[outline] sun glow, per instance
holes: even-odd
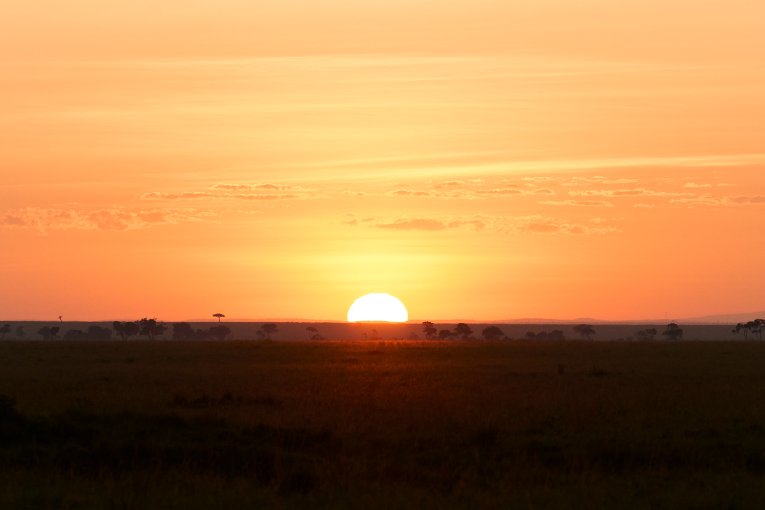
[[[347,318],[348,322],[363,322],[367,321],[382,322],[406,322],[408,319],[408,312],[405,306],[398,298],[386,293],[370,293],[356,299],[350,307],[348,311]]]

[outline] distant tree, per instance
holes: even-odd
[[[140,329],[138,323],[133,321],[129,322],[124,322],[114,321],[112,324],[113,331],[120,336],[122,340],[134,336],[138,334]]]
[[[759,340],[763,340],[762,339],[763,330],[765,330],[765,319],[756,319],[754,320],[755,328],[753,329],[753,333],[758,334],[758,336]]]
[[[558,341],[564,341],[565,339],[565,335],[563,331],[561,330],[555,329],[557,330],[552,330],[547,336],[549,340]]]
[[[189,324],[185,322],[181,322],[179,323],[174,323],[172,326],[172,336],[173,340],[177,340],[182,341],[191,340],[195,338],[195,332],[193,327]]]
[[[64,337],[63,335],[63,340],[68,341],[78,340],[82,340],[86,338],[86,334],[81,330],[77,329],[73,329],[65,332]]]
[[[10,324],[6,324],[0,327],[0,338],[4,339],[6,334],[10,333],[11,332],[11,328]]]
[[[745,341],[747,340],[750,333],[757,335],[760,340],[762,339],[762,333],[765,328],[765,319],[756,319],[756,320],[745,322],[747,323],[738,323],[732,331],[737,334],[743,332]]]
[[[312,326],[310,326],[306,328],[306,329],[309,339],[314,340],[322,340],[325,338],[319,333],[318,329]]]
[[[37,333],[42,336],[43,340],[52,340],[56,339],[58,334],[60,330],[60,327],[56,326],[53,327],[45,326],[40,328]]]
[[[574,327],[573,330],[584,339],[589,340],[591,336],[595,334],[595,330],[591,325],[585,324],[581,324]]]
[[[640,340],[652,341],[658,333],[657,328],[650,328],[646,329],[640,330],[636,333],[637,338]]]
[[[125,334],[123,326],[124,323],[123,323],[119,321],[115,321],[112,323],[112,327],[115,333],[120,336],[122,340],[125,340]]]
[[[124,332],[128,339],[139,334],[140,332],[140,327],[138,322],[127,322],[124,326]]]
[[[22,338],[26,336],[25,335],[24,326],[20,325],[16,328],[16,333],[15,333],[18,338]]]
[[[450,330],[443,329],[438,332],[438,338],[441,340],[446,340],[450,338],[454,335]]]
[[[277,332],[278,332],[278,326],[273,323],[266,323],[261,325],[259,332],[260,337],[266,340],[271,340],[271,336]]]
[[[683,329],[679,327],[677,323],[671,323],[667,325],[665,330],[661,335],[666,336],[671,340],[678,340],[682,339],[683,335]]]
[[[209,329],[209,336],[216,340],[223,341],[231,334],[231,329],[224,325],[217,325],[219,326],[214,326]]]
[[[428,321],[422,322],[424,336],[428,339],[433,339],[437,337],[438,331],[434,324]]]
[[[149,340],[153,340],[157,336],[161,336],[166,331],[167,327],[164,323],[159,321],[155,318],[143,318],[138,321],[138,332],[140,335],[148,337]]]
[[[219,323],[220,323],[221,319],[225,317],[225,315],[221,313],[216,313],[212,315],[212,316],[217,318]]]
[[[535,340],[537,335],[536,334],[535,332],[531,331],[527,331],[525,335],[526,338],[530,340]]]
[[[491,341],[501,339],[504,335],[503,331],[499,327],[495,326],[488,326],[482,330],[482,335],[486,340]]]
[[[454,329],[454,335],[460,337],[464,340],[469,339],[472,334],[472,330],[467,324],[463,323],[458,323]]]
[[[87,339],[91,340],[106,341],[111,340],[112,334],[112,330],[107,328],[102,327],[95,325],[90,325],[86,333]]]

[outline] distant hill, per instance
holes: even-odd
[[[765,311],[758,311],[760,312],[742,313],[717,315],[713,315],[698,317],[687,318],[682,320],[681,322],[697,324],[732,324],[751,321],[758,318],[765,318]]]

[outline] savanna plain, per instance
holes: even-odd
[[[247,507],[312,508],[765,508],[765,344],[754,341],[605,342],[577,341],[260,341],[0,342],[0,508],[224,508]]]

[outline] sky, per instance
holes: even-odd
[[[230,318],[343,320],[353,299],[370,292],[392,293],[407,305],[411,320],[497,320],[528,317],[619,320],[668,319],[765,310],[765,121],[765,4],[758,1],[463,0],[247,0],[85,1],[9,0],[0,21],[0,320],[29,320],[198,319],[220,311]]]

